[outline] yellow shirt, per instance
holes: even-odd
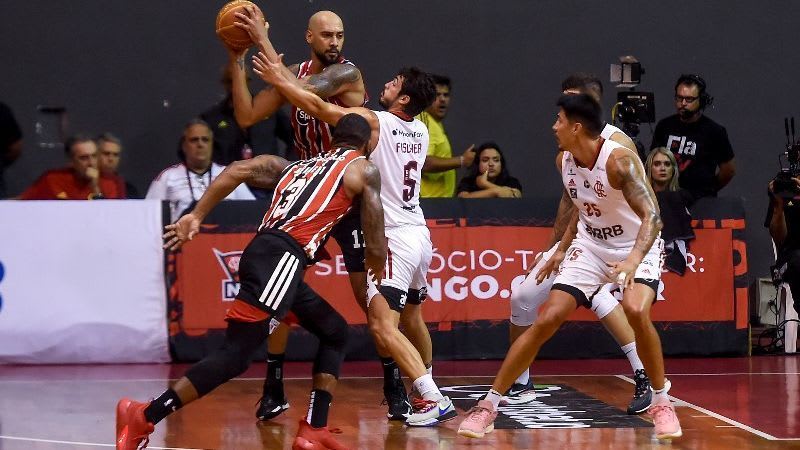
[[[456,184],[456,170],[449,170],[444,172],[430,173],[422,173],[420,193],[420,197],[453,197]],[[428,151],[428,155],[444,158],[448,158],[452,157],[452,152],[449,140],[444,129],[442,122],[437,120],[426,112],[423,112],[416,118],[425,124],[429,131],[430,139]]]

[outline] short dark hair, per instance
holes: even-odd
[[[360,115],[353,113],[349,113],[340,118],[336,124],[332,136],[332,147],[349,146],[353,146],[359,148],[365,145],[369,140],[371,136],[372,130],[367,120]]]
[[[109,142],[114,143],[122,147],[122,143],[120,138],[110,132],[104,132],[99,135],[96,138],[97,143],[104,142]]]
[[[590,95],[582,93],[573,95],[565,94],[560,97],[557,104],[564,112],[565,116],[571,121],[581,123],[591,136],[598,136],[603,128],[602,109],[598,102]]]
[[[432,76],[416,67],[408,67],[400,69],[397,75],[403,78],[400,95],[409,95],[410,101],[406,107],[404,112],[411,116],[416,116],[432,104],[436,97],[436,93],[435,84]]]
[[[186,157],[182,147],[184,139],[184,135],[187,130],[193,126],[197,125],[201,125],[206,127],[213,136],[213,130],[209,124],[203,119],[198,117],[194,117],[187,122],[184,126],[180,137],[178,141],[177,150],[177,156],[181,161],[186,162]],[[216,153],[217,147],[217,143],[215,139],[212,144],[213,152]]]
[[[597,92],[601,98],[603,94],[603,86],[601,80],[593,74],[579,72],[570,75],[562,81],[561,86],[562,92],[567,90],[574,89],[584,92],[591,90]]]
[[[451,79],[447,76],[446,75],[430,74],[432,78],[435,85],[438,86],[445,86],[449,89],[453,88],[452,87]]]
[[[64,144],[64,149],[65,153],[68,157],[72,157],[72,147],[76,144],[84,142],[96,142],[88,134],[82,133],[77,133],[72,135],[67,138]]]

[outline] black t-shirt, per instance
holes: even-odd
[[[716,171],[718,166],[731,160],[735,156],[725,128],[702,114],[696,123],[682,123],[677,115],[672,115],[659,121],[654,132],[651,148],[665,147],[673,152],[677,161],[680,173],[679,183],[681,187],[690,191],[695,198],[710,196],[716,196],[718,188],[716,177]]]
[[[461,179],[456,189],[456,193],[463,192],[473,192],[482,190],[476,185],[476,176],[468,176]],[[499,177],[491,182],[495,185],[517,189],[522,193],[522,187],[519,181],[515,177],[509,176],[501,178]]]
[[[6,161],[7,152],[10,145],[20,139],[22,136],[21,130],[9,107],[1,102],[0,105],[0,168],[6,164]]]
[[[788,252],[796,250],[800,250],[800,195],[794,198],[785,200],[784,209],[784,215],[786,224],[787,234],[786,238],[782,246],[778,250],[778,260],[781,261],[783,256]],[[772,202],[770,202],[764,225],[768,229],[774,212]]]

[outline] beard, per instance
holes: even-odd
[[[693,111],[686,109],[679,109],[678,114],[681,120],[688,120],[693,118],[700,111]]]
[[[339,62],[342,53],[338,50],[329,50],[331,49],[322,52],[314,51],[314,52],[318,59],[326,66],[328,66]]]

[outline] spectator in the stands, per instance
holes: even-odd
[[[98,165],[101,175],[119,179],[124,185],[127,199],[137,199],[141,197],[137,188],[118,173],[119,165],[121,161],[122,147],[122,142],[118,137],[108,131],[100,135],[95,139],[98,147]]]
[[[663,225],[661,236],[664,241],[665,268],[681,275],[686,271],[686,257],[688,249],[688,241],[694,239],[695,235],[691,225],[691,216],[688,208],[693,204],[693,196],[686,190],[679,187],[679,174],[676,160],[672,152],[663,147],[657,147],[649,153],[645,162],[646,172],[659,204],[660,213]]]
[[[184,127],[183,134],[178,145],[178,156],[182,162],[171,166],[162,171],[151,183],[145,198],[152,199],[168,200],[170,204],[171,221],[174,222],[183,215],[191,211],[213,180],[222,172],[225,167],[212,162],[212,150],[213,134],[207,123],[198,118],[192,120]],[[255,198],[246,185],[242,184],[224,199],[229,200],[250,200]]]
[[[25,200],[54,200],[59,199],[68,200],[118,199],[122,199],[126,196],[124,183],[117,177],[102,175],[98,169],[97,156],[98,151],[96,142],[91,138],[82,134],[78,134],[69,138],[64,145],[66,155],[69,159],[69,167],[49,170],[39,177],[19,198]]]
[[[3,175],[5,168],[9,166],[18,159],[22,152],[23,143],[21,130],[10,108],[5,104],[0,102],[0,199],[6,198],[7,193]]]
[[[520,198],[522,194],[522,187],[519,181],[510,174],[503,154],[499,146],[494,142],[486,142],[478,147],[475,159],[469,169],[469,174],[460,180],[457,190],[459,198],[495,198],[499,197],[512,198]]]

